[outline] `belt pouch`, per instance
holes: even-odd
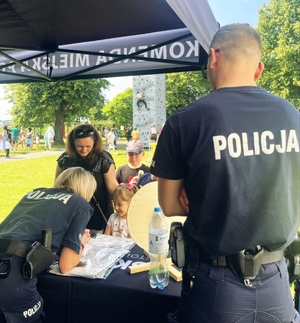
[[[179,268],[183,268],[185,263],[185,245],[183,227],[181,222],[172,222],[171,225],[170,229],[169,242],[169,248],[171,251],[171,256],[173,264]]]
[[[244,250],[234,254],[228,256],[228,260],[230,268],[237,277],[245,279],[254,280],[259,271],[261,266],[263,253],[263,248],[259,249],[258,250],[256,246],[255,250],[249,249]]]
[[[189,295],[190,292],[194,285],[195,275],[199,260],[199,254],[198,249],[193,248],[191,245],[186,245],[186,252],[185,265],[182,271],[182,275],[183,281],[182,286],[182,290],[185,295]]]
[[[39,242],[35,241],[32,245],[30,250],[26,256],[26,260],[24,265],[23,266],[23,278],[26,279],[31,279],[46,269],[52,264],[55,259],[55,253],[52,253],[50,249],[45,247]]]

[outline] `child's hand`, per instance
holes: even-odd
[[[130,184],[136,185],[139,179],[139,177],[137,176],[135,176],[131,179]]]

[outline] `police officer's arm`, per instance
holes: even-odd
[[[81,257],[82,251],[82,247],[79,254],[73,250],[67,247],[63,247],[63,248],[60,255],[58,263],[60,272],[63,274],[67,273],[73,268],[79,264]]]
[[[158,178],[158,197],[159,203],[165,216],[187,215],[188,209],[188,205],[183,205],[183,203],[187,203],[187,197],[182,199],[180,197],[182,193],[183,187],[183,179],[175,180],[171,180],[160,178]]]
[[[90,239],[90,230],[86,229],[83,235],[82,242],[81,240],[81,245],[79,254],[75,251],[67,247],[63,247],[61,253],[59,257],[58,264],[60,272],[64,274],[67,273],[73,268],[79,264],[84,246]]]

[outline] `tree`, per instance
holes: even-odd
[[[211,89],[209,82],[203,78],[201,72],[182,72],[178,73],[173,73],[167,74],[166,81],[166,106],[167,116],[169,116],[187,105],[193,101],[210,93]]]
[[[14,124],[18,124],[27,127],[40,127],[49,124],[54,124],[55,136],[55,144],[63,144],[62,132],[63,126],[65,122],[73,122],[94,117],[105,103],[105,98],[101,91],[107,89],[111,83],[104,79],[94,79],[92,80],[85,80],[50,83],[33,83],[5,85],[6,98],[10,100],[13,104],[11,112]]]
[[[258,27],[256,28],[262,37],[263,47],[263,60],[265,64],[265,69],[258,83],[267,90],[288,100],[299,109],[300,107],[300,17],[300,0],[270,0],[268,4],[264,4],[259,11]]]
[[[127,125],[132,124],[133,114],[133,89],[131,88],[127,88],[127,89],[115,96],[112,101],[111,101],[103,107],[102,111],[103,115],[104,115],[111,120],[114,124],[121,125]]]

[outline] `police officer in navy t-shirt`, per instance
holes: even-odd
[[[90,239],[89,230],[85,229],[88,222],[93,212],[89,202],[96,188],[96,181],[91,174],[80,167],[73,167],[62,172],[57,178],[53,188],[38,188],[26,194],[0,225],[0,322],[31,322],[44,322],[43,301],[36,288],[37,278],[28,279],[27,275],[23,276],[23,266],[30,247],[35,241],[42,242],[42,229],[52,229],[52,236],[51,251],[56,253],[58,257],[58,265],[61,272],[65,274],[79,263],[84,246]]]
[[[178,311],[169,315],[169,322],[197,322],[202,323],[223,322],[299,322],[299,314],[294,308],[289,286],[289,277],[282,251],[295,240],[299,224],[299,178],[300,160],[299,156],[300,134],[299,111],[288,102],[258,87],[256,81],[262,73],[264,65],[261,61],[262,48],[259,34],[247,24],[232,24],[220,28],[211,42],[207,64],[202,72],[211,84],[213,93],[196,101],[174,114],[167,120],[157,146],[150,172],[158,177],[158,190],[159,202],[165,216],[188,215],[184,225],[186,245],[186,260],[183,272],[183,287]]]

